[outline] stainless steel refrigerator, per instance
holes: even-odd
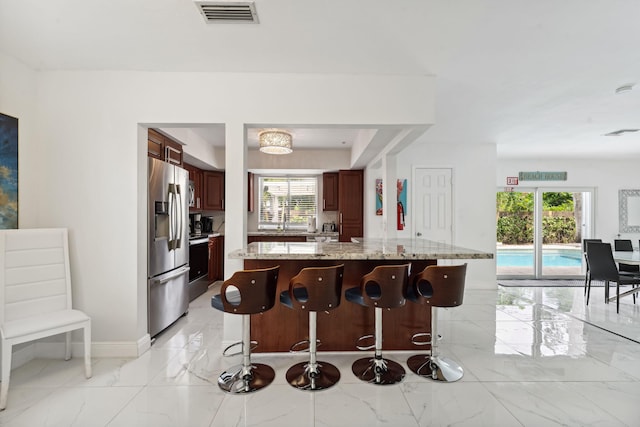
[[[154,337],[170,325],[188,310],[189,297],[187,288],[189,267],[188,216],[188,171],[160,160],[149,158],[148,163],[148,305],[148,327],[150,336]]]

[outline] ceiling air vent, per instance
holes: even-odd
[[[254,2],[211,1],[195,1],[196,5],[207,23],[258,23]]]
[[[610,132],[604,135],[605,136],[620,136],[626,133],[629,133],[638,132],[640,129],[622,129],[616,131]]]

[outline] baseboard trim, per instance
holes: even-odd
[[[92,358],[136,358],[140,356],[150,349],[151,343],[149,334],[146,334],[137,341],[96,342],[92,342],[91,346]],[[14,368],[22,365],[36,358],[64,358],[65,352],[65,345],[63,341],[34,341],[18,349],[14,349],[12,357],[12,367]],[[71,343],[72,355],[76,357],[84,357],[84,345],[81,341]]]
[[[137,358],[150,349],[151,343],[150,336],[146,334],[137,341],[103,342],[92,342],[91,350],[92,354],[92,358],[116,358],[120,357],[129,358]],[[73,343],[73,347],[74,354],[83,354],[82,343]]]

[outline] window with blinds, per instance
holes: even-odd
[[[302,229],[306,230],[309,218],[317,216],[317,177],[279,177],[267,176],[259,178],[259,219],[258,228],[262,230],[270,230],[285,229],[289,230]]]

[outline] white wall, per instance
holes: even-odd
[[[365,170],[364,179],[364,189],[365,193],[364,202],[364,211],[365,235],[369,238],[380,238],[393,236],[395,232],[395,238],[412,238],[413,234],[410,223],[411,217],[410,212],[405,212],[405,230],[397,230],[397,212],[395,207],[389,215],[376,215],[376,195],[375,191],[377,179],[383,179],[383,171],[379,164],[374,167],[369,167]],[[401,161],[396,159],[397,167],[397,179],[407,180],[408,186],[412,185],[411,180],[411,166],[404,163],[406,160],[403,156]],[[393,200],[394,207],[397,199],[397,183],[393,183],[390,188],[383,180],[383,200],[390,196]],[[410,189],[407,195],[407,204],[412,203]],[[385,232],[385,226],[390,229],[391,234]],[[411,150],[412,145],[406,149]],[[387,222],[385,225],[385,218]]]
[[[244,123],[262,123],[372,125],[422,124],[433,121],[433,90],[431,77],[392,76],[288,75],[120,72],[31,72],[5,58],[0,63],[0,73],[3,77],[2,109],[21,118],[21,149],[26,144],[29,148],[21,151],[20,214],[28,226],[69,226],[72,246],[71,261],[78,307],[93,317],[94,355],[135,355],[146,334],[146,143],[144,124],[225,123],[227,136],[226,170],[230,178],[227,182],[227,207],[226,252],[243,246],[244,216],[229,213],[246,211],[246,197],[241,197],[236,187],[243,184],[246,153],[236,148],[243,143]],[[16,84],[23,90],[5,99],[5,88]],[[234,260],[226,260],[227,275],[240,265]],[[31,102],[20,98],[25,91]],[[229,144],[235,145],[230,155]]]
[[[294,139],[294,150],[291,154],[285,155],[266,155],[257,150],[249,150],[248,155],[248,169],[259,172],[262,170],[285,170],[294,173],[302,173],[306,170],[325,171],[336,171],[350,168],[350,151],[342,149],[329,149],[325,150],[317,149],[296,149]]]
[[[423,136],[397,155],[398,176],[408,176],[408,213],[406,219],[407,228],[400,237],[407,237],[412,235],[410,214],[413,201],[411,197],[412,191],[411,172],[417,167],[452,168],[453,210],[453,245],[495,253],[495,186],[496,148],[494,144],[467,144],[453,145],[439,144],[435,145],[426,143],[426,136]],[[495,259],[488,260],[465,260],[468,264],[466,287],[472,289],[492,289],[497,288],[495,264]],[[368,224],[377,222],[372,216],[373,209],[369,205],[365,210],[368,217]],[[373,186],[366,190],[372,192]],[[395,224],[395,217],[391,222]]]
[[[505,159],[499,161],[497,166],[496,181],[497,190],[502,190],[506,185],[506,176],[517,176],[520,171],[567,171],[567,181],[528,181],[519,183],[519,187],[572,188],[595,188],[595,228],[593,237],[602,239],[607,242],[611,242],[618,237],[632,240],[634,246],[638,246],[639,233],[620,233],[618,226],[618,189],[640,189],[640,169],[638,169],[638,159],[618,160],[595,159],[591,160],[513,160]]]

